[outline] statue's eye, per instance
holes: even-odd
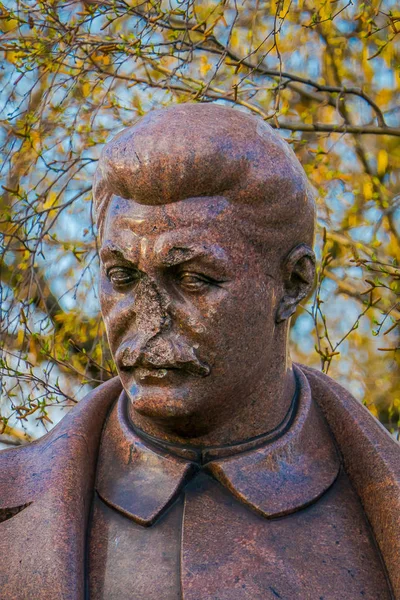
[[[203,289],[210,285],[211,281],[207,278],[199,274],[185,272],[181,274],[179,279],[181,287],[182,287],[189,291],[198,291]]]
[[[110,267],[106,272],[107,277],[114,286],[119,287],[130,285],[136,282],[140,277],[140,271],[136,269],[132,268],[124,267]]]

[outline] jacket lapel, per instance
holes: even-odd
[[[87,396],[47,435],[29,446],[0,452],[0,554],[2,558],[0,572],[0,582],[1,596],[10,600],[24,598],[35,600],[48,600],[56,598],[72,600],[82,600],[84,596],[85,544],[87,526],[92,497],[97,456],[102,427],[110,406],[120,393],[121,387],[119,379],[115,378],[99,387]]]
[[[321,408],[335,437],[343,457],[344,465],[360,498],[380,549],[396,598],[400,597],[400,448],[383,426],[349,393],[341,386],[326,376],[312,369],[300,366],[309,381],[314,398]]]

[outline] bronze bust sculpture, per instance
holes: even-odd
[[[286,346],[290,317],[311,288],[314,276],[314,199],[304,171],[288,146],[263,121],[235,110],[211,104],[187,104],[150,113],[105,146],[95,178],[94,195],[101,245],[101,306],[119,376],[91,392],[48,435],[26,447],[0,452],[0,597],[5,599],[210,600],[355,600],[400,598],[400,448],[372,415],[334,381],[316,371],[291,363]]]

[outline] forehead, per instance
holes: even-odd
[[[103,237],[103,242],[107,240],[119,241],[123,243],[141,243],[145,240],[152,241],[155,246],[160,246],[170,242],[177,242],[198,243],[203,240],[222,242],[226,245],[241,245],[244,239],[239,226],[243,220],[240,208],[232,203],[227,198],[220,196],[210,197],[190,198],[173,203],[157,206],[140,204],[132,200],[127,200],[114,195],[107,212]]]

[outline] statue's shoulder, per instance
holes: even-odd
[[[101,432],[105,419],[112,404],[118,397],[122,388],[119,378],[116,377],[100,385],[89,393],[69,411],[63,419],[48,433],[38,440],[26,445],[0,451],[0,509],[4,506],[15,506],[24,504],[24,499],[37,494],[46,484],[51,479],[54,472],[65,467],[67,463],[76,460],[83,460],[97,453]]]
[[[372,415],[370,411],[347,390],[330,377],[316,370],[302,365],[298,365],[307,378],[311,388],[312,397],[321,409],[332,432],[342,455],[345,467],[353,482],[358,482],[362,488],[370,490],[376,487],[391,489],[390,493],[395,495],[400,514],[400,445],[381,423]]]
[[[349,433],[359,432],[363,436],[382,444],[400,457],[400,446],[381,423],[373,416],[369,410],[344,387],[327,375],[315,369],[302,365],[297,365],[305,375],[310,385],[313,398],[321,408],[331,428],[337,437],[343,428]]]
[[[305,375],[310,385],[313,397],[320,407],[336,440],[345,468],[360,499],[383,557],[391,582],[396,589],[400,589],[400,505],[400,446],[374,416],[343,387],[329,377],[313,369],[298,365]]]

